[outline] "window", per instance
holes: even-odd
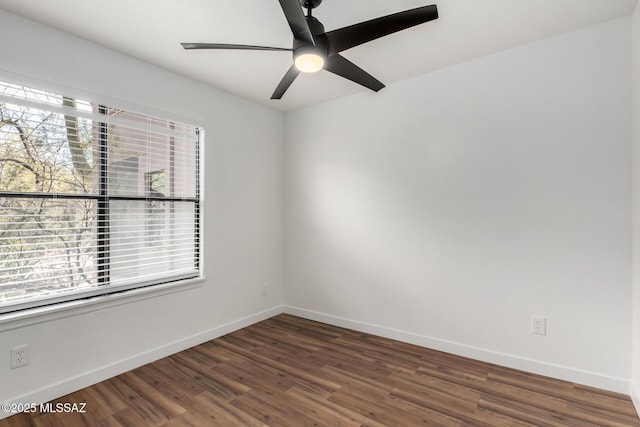
[[[0,81],[0,313],[141,287],[200,277],[200,238],[199,151],[200,130],[194,126]]]

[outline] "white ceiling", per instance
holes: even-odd
[[[291,33],[277,0],[0,0],[0,7],[80,37],[282,111],[286,111],[368,90],[325,71],[311,75],[300,75],[280,101],[270,100],[270,96],[292,61],[290,52],[232,51],[184,51],[179,42],[212,42],[291,47]],[[433,3],[438,5],[440,19],[371,42],[344,52],[345,56],[387,85],[428,72],[529,42],[631,14],[638,0],[325,0],[313,13],[324,25],[327,31],[388,14]]]

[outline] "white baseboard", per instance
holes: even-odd
[[[418,334],[336,316],[296,307],[285,305],[284,309],[285,313],[329,324],[421,346],[481,361],[571,382],[625,394],[629,394],[630,386],[629,379],[619,378],[569,367],[554,364],[458,343]]]
[[[640,416],[640,384],[637,383],[633,381],[631,383],[630,391],[630,395],[635,408],[639,416]]]
[[[232,321],[202,332],[132,356],[128,358],[94,369],[56,383],[51,384],[23,395],[10,399],[5,403],[43,403],[61,397],[78,390],[144,365],[159,359],[219,337],[237,330],[270,318],[283,312],[283,306],[277,306],[270,309]],[[0,411],[0,420],[13,414]]]

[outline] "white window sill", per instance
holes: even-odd
[[[198,278],[134,289],[118,293],[104,295],[78,300],[23,310],[0,315],[0,332],[16,329],[40,323],[48,322],[106,309],[117,306],[178,292],[186,291],[203,286],[204,277]]]

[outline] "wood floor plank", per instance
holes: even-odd
[[[141,367],[53,401],[65,403],[86,403],[87,413],[49,413],[19,414],[0,421],[0,427],[97,427],[156,427],[247,426],[251,427],[358,426],[440,426],[449,427],[572,426],[581,427],[596,426],[625,427],[640,426],[640,420],[628,396],[527,373],[421,347],[283,314]]]
[[[370,396],[380,395],[382,397],[389,395],[389,391],[388,387],[389,383],[384,377],[374,374],[372,375],[362,371],[359,371],[350,367],[337,367],[330,365],[325,365],[320,370],[322,375],[334,382],[341,384],[341,391],[346,388],[355,390],[365,392]]]
[[[291,405],[288,396],[284,395],[275,395],[258,390],[252,391],[236,399],[231,403],[248,414],[270,426],[295,427],[314,426],[318,425],[312,414],[307,413],[298,406]]]
[[[115,390],[112,389],[111,383],[105,381],[94,385],[94,386],[84,389],[87,399],[91,399],[99,404],[104,408],[107,408],[112,413],[128,408],[126,401],[120,398]]]
[[[219,415],[230,422],[230,425],[250,427],[263,427],[265,424],[256,418],[239,409],[235,406],[224,400],[220,399],[208,392],[204,392],[195,398],[195,403],[206,408],[212,412]]]
[[[169,357],[175,362],[174,367],[183,374],[191,381],[194,381],[202,387],[202,391],[208,391],[213,394],[229,401],[245,392],[244,388],[240,387],[235,387],[236,383],[230,386],[221,382],[212,374],[216,371],[210,369],[208,365],[199,365],[187,356],[180,353]]]
[[[299,387],[308,388],[315,388],[329,390],[335,390],[340,387],[338,384],[332,383],[320,377],[312,375],[305,371],[306,367],[304,365],[300,366],[293,365],[281,362],[275,359],[260,355],[240,347],[236,347],[233,342],[227,343],[226,342],[222,345],[229,346],[228,348],[243,353],[248,356],[252,356],[256,361],[272,368],[277,369],[291,376]]]
[[[314,414],[314,418],[325,420],[319,423],[319,425],[342,425],[346,426],[357,425],[364,425],[374,427],[384,427],[384,425],[367,416],[368,414],[361,413],[351,408],[340,405],[330,401],[327,396],[322,396],[310,391],[301,389],[295,386],[286,392],[293,402],[305,408],[307,413]]]
[[[123,375],[108,380],[121,395],[127,399],[127,408],[114,414],[114,418],[124,425],[130,425],[135,420],[136,425],[159,426],[171,419],[169,415],[165,413],[162,407],[156,406],[147,400],[129,387],[126,382]],[[65,399],[59,399],[60,401],[68,399],[66,396]]]
[[[527,425],[551,427],[560,427],[570,425],[575,425],[579,420],[566,415],[566,411],[563,407],[558,411],[517,401],[509,400],[500,397],[492,396],[483,396],[478,403],[478,413],[484,415],[479,418],[490,420],[503,419],[509,419]]]
[[[346,387],[330,395],[328,400],[335,404],[353,411],[364,416],[371,421],[384,425],[396,425],[401,418],[404,423],[410,425],[419,425],[424,424],[425,420],[416,414],[405,411],[387,401],[388,394],[365,388],[360,390],[356,388]]]
[[[78,406],[78,409],[84,411],[81,417],[84,425],[92,427],[94,426],[101,427],[116,427],[120,425],[111,417],[112,411],[111,407],[105,405],[91,395],[82,391],[70,394],[65,400],[68,402],[76,402],[83,401],[86,405],[83,407]],[[68,424],[74,422],[77,414],[73,413],[62,413],[57,416],[63,423]],[[59,402],[64,404],[64,401],[58,400]]]
[[[287,375],[270,369],[265,369],[264,366],[259,366],[249,361],[241,364],[224,364],[219,366],[218,370],[225,375],[234,380],[244,384],[251,389],[258,389],[270,392],[275,394],[284,392],[296,384]]]
[[[449,415],[464,422],[474,425],[477,420],[474,416],[477,410],[478,400],[476,399],[470,401],[451,395],[448,390],[440,390],[430,389],[419,384],[409,381],[404,381],[401,388],[394,388],[390,394],[390,396],[410,402],[415,405],[445,415]]]
[[[454,427],[458,427],[466,425],[463,421],[456,418],[449,414],[445,414],[441,412],[432,410],[421,405],[414,404],[414,403],[396,396],[391,395],[385,399],[385,403],[402,411],[401,414],[408,414],[412,417],[418,417],[421,421],[418,425],[431,426]],[[412,423],[410,418],[405,419],[403,415],[397,418],[397,425],[403,425],[412,426],[417,424]]]

